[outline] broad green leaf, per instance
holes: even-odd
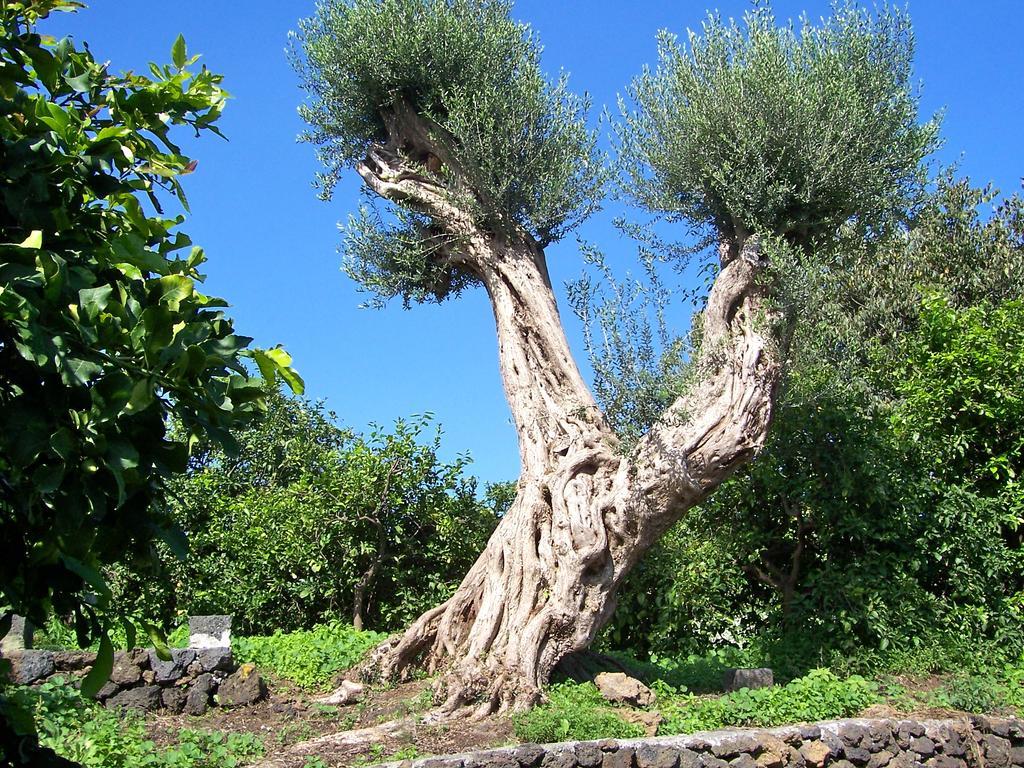
[[[187,59],[187,53],[186,44],[183,35],[179,34],[173,43],[171,52],[173,64],[180,70],[185,66]]]
[[[179,310],[180,302],[192,297],[194,290],[194,283],[192,279],[181,275],[167,275],[159,279],[160,302],[169,306],[173,312]]]
[[[74,557],[65,555],[61,559],[66,568],[76,574],[95,590],[101,605],[108,605],[112,596],[109,586],[100,572],[91,566]]]
[[[156,651],[158,658],[165,661],[170,661],[172,656],[167,644],[166,637],[163,631],[155,625],[146,623],[144,627]]]
[[[108,680],[112,671],[114,658],[114,649],[108,635],[105,631],[101,636],[97,656],[92,669],[83,680],[80,688],[83,698],[93,698]]]
[[[114,291],[113,287],[109,284],[94,288],[84,289],[79,291],[79,305],[85,312],[87,317],[94,318],[107,308]]]
[[[42,247],[42,232],[39,230],[33,230],[29,236],[19,245],[24,248],[39,249]]]

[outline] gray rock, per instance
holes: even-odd
[[[810,741],[813,740],[817,740],[821,738],[821,730],[819,726],[815,725],[804,725],[799,727],[799,731],[802,739]]]
[[[926,736],[922,736],[912,740],[908,748],[915,753],[923,757],[928,757],[935,754],[935,742]]]
[[[215,685],[214,677],[208,673],[204,673],[197,678],[188,689],[183,710],[185,714],[196,716],[202,715],[208,710]]]
[[[857,766],[864,766],[868,764],[872,756],[870,751],[861,747],[851,746],[847,746],[844,750],[844,755],[847,760]]]
[[[201,671],[206,672],[220,671],[229,672],[234,670],[232,651],[230,647],[215,647],[198,649],[196,659],[201,667]]]
[[[699,756],[701,768],[728,768],[729,764],[728,762],[710,754],[704,753]]]
[[[689,749],[682,747],[676,748],[679,759],[679,768],[702,768],[701,756],[697,753]]]
[[[758,735],[752,733],[738,732],[729,734],[723,738],[712,743],[711,752],[717,757],[728,760],[745,753],[749,754],[758,751],[760,744]]]
[[[155,682],[171,682],[185,675],[188,667],[196,658],[196,651],[192,649],[172,648],[171,653],[171,660],[167,661],[161,660],[153,649],[148,652],[149,663],[154,674]]]
[[[931,758],[925,762],[926,768],[966,768],[967,764],[965,761],[948,755],[938,755]]]
[[[160,706],[162,689],[157,686],[143,686],[135,688],[126,689],[106,700],[105,706],[109,708],[122,708],[131,710],[151,712],[156,711]]]
[[[29,649],[11,652],[7,657],[12,666],[10,676],[11,682],[18,685],[28,685],[40,681],[52,674],[56,669],[53,653],[49,651]]]
[[[61,672],[70,672],[82,670],[95,664],[96,656],[96,652],[84,651],[62,651],[54,653],[54,660],[57,670]]]
[[[1013,766],[1020,766],[1024,767],[1024,747],[1015,747],[1011,749],[1010,757],[1010,761]]]
[[[846,746],[859,747],[869,738],[867,729],[862,725],[855,723],[842,723],[837,730],[837,734]]]
[[[571,748],[552,751],[547,752],[542,759],[540,764],[542,768],[576,768],[577,764],[577,760],[574,752]]]
[[[142,679],[143,663],[148,663],[148,654],[142,650],[115,653],[113,666],[110,677],[111,681],[120,685],[129,686],[136,684]]]
[[[161,696],[161,702],[163,707],[173,713],[178,714],[182,713],[186,703],[187,695],[185,691],[180,688],[172,688],[163,689]]]
[[[961,734],[952,729],[944,729],[941,750],[945,755],[955,757],[964,757],[967,753],[967,747]]]
[[[194,649],[213,648],[230,648],[231,615],[210,615],[208,616],[193,616],[189,618],[189,632],[190,636],[189,647]]]
[[[251,664],[243,664],[236,672],[226,678],[220,685],[217,692],[218,703],[222,706],[244,706],[253,704],[263,699],[268,693],[263,679]]]
[[[1008,768],[1011,763],[1011,746],[1008,740],[995,735],[988,735],[983,737],[985,760],[987,765],[991,768]]]
[[[723,675],[723,686],[726,691],[736,691],[744,688],[753,689],[769,687],[774,684],[774,677],[773,670],[769,668],[738,668],[736,669],[727,669]]]
[[[867,764],[867,768],[886,768],[895,756],[894,753],[886,750],[882,750],[872,754]]]
[[[670,747],[652,744],[643,744],[637,749],[635,757],[638,768],[678,768],[680,761],[678,751]]]
[[[758,768],[756,760],[749,754],[744,753],[731,760],[728,764],[734,768]]]
[[[1007,720],[998,718],[992,718],[990,721],[990,731],[997,736],[1005,738],[1009,736],[1010,725]]]
[[[924,736],[925,730],[922,724],[915,721],[901,721],[898,725],[896,731],[897,744],[903,749],[908,749],[914,738]]]
[[[872,750],[874,752],[889,746],[893,743],[893,735],[891,727],[888,723],[873,723],[868,725],[867,730],[868,740],[870,740],[870,744],[865,741],[860,745]]]
[[[0,640],[0,651],[5,655],[25,649],[33,649],[34,628],[31,622],[19,615],[12,613],[10,629]]]
[[[439,758],[427,758],[417,763],[420,768],[463,768],[464,764],[463,760],[459,758],[453,758],[441,757]]]
[[[620,672],[602,672],[595,677],[594,681],[604,698],[613,703],[644,707],[648,706],[654,702],[655,696],[651,690],[638,680]]]
[[[579,743],[575,746],[576,760],[578,765],[582,768],[596,768],[601,765],[603,756],[601,749],[596,744],[583,742]]]
[[[108,680],[98,691],[95,696],[96,700],[103,702],[116,694],[120,690],[120,686],[113,682]]]
[[[514,758],[522,768],[533,768],[539,764],[545,753],[544,748],[536,744],[527,743],[519,746],[512,753]]]
[[[617,750],[605,753],[602,764],[603,768],[634,768],[634,750],[632,747],[620,746]]]
[[[807,768],[807,762],[796,746],[790,746],[788,753],[788,763],[789,768]]]
[[[518,768],[518,763],[507,753],[498,753],[491,756],[487,763],[488,768]]]

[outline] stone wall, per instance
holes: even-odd
[[[230,646],[230,617],[210,617],[191,617],[190,625],[190,648],[171,648],[171,660],[161,660],[154,649],[135,649],[116,653],[110,678],[95,697],[107,707],[151,711],[165,709],[175,713],[204,714],[211,705],[236,706],[254,703],[266,696],[266,685],[251,664],[235,665]],[[11,682],[21,685],[38,685],[57,677],[76,684],[90,671],[96,660],[96,653],[85,651],[53,651],[7,647],[1,655],[11,662]]]
[[[610,740],[542,745],[524,745],[474,753],[384,764],[393,768],[891,768],[1024,768],[1024,721],[976,716],[962,719],[938,720],[845,720],[764,730],[726,730],[682,736],[632,740]]]

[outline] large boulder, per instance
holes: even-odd
[[[645,707],[653,703],[656,695],[646,686],[638,680],[620,672],[602,672],[596,676],[594,681],[603,697],[611,703]]]
[[[248,663],[241,665],[237,671],[226,678],[220,685],[217,692],[217,701],[222,706],[244,706],[253,704],[265,698],[267,694],[266,684],[262,678],[256,671],[254,665]]]
[[[181,688],[175,687],[163,689],[161,695],[161,702],[163,707],[167,710],[175,714],[180,714],[183,710],[186,704],[186,691]]]

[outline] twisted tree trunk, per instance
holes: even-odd
[[[587,648],[614,610],[616,590],[635,563],[667,529],[761,447],[766,439],[781,361],[772,335],[777,324],[760,278],[765,268],[756,237],[720,246],[721,267],[703,316],[703,338],[696,382],[627,456],[618,451],[618,442],[584,382],[570,352],[553,295],[542,249],[523,231],[507,237],[480,230],[449,188],[408,161],[410,146],[459,170],[444,146],[412,116],[399,110],[390,116],[392,139],[357,167],[365,182],[377,193],[428,214],[459,242],[459,247],[441,256],[476,276],[488,291],[495,318],[503,383],[518,433],[522,468],[518,496],[454,595],[377,649],[362,668],[365,676],[400,680],[418,666],[437,674],[446,712],[472,704],[477,715],[527,707],[536,702],[555,665],[568,654]]]

